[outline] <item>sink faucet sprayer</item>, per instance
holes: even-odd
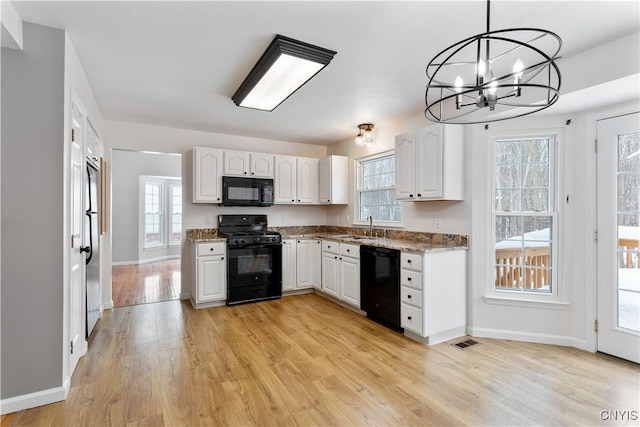
[[[371,238],[373,238],[373,233],[372,231],[373,219],[371,215],[369,217],[369,227],[370,233],[369,233]]]

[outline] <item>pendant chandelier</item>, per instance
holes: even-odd
[[[425,118],[440,123],[463,124],[485,123],[525,116],[548,108],[558,100],[561,81],[561,75],[556,62],[563,41],[558,35],[550,31],[534,28],[514,28],[490,31],[490,1],[487,0],[486,32],[465,39],[441,51],[427,65],[426,74],[429,79],[425,96]]]

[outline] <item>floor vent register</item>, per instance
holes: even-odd
[[[475,345],[479,344],[480,343],[476,341],[471,339],[469,339],[467,340],[452,344],[454,346],[463,350]]]

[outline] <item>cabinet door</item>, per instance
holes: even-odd
[[[296,202],[296,157],[290,156],[275,156],[274,199],[274,203],[279,204],[291,204]]]
[[[255,153],[250,153],[250,172],[251,176],[255,177],[264,178],[274,178],[274,156],[265,154]]]
[[[442,126],[436,125],[422,129],[417,133],[416,148],[416,157],[419,165],[416,171],[416,197],[422,199],[443,198],[443,151]]]
[[[221,202],[222,196],[222,178],[223,154],[222,150],[206,148],[196,147],[193,150],[193,203],[216,203]]]
[[[334,254],[326,252],[322,252],[322,291],[339,299],[338,286],[338,256]]]
[[[319,159],[307,158],[297,158],[297,203],[317,204],[318,202]]]
[[[319,240],[312,240],[311,243],[310,260],[309,265],[311,269],[311,283],[314,288],[318,289],[322,289],[322,242]]]
[[[341,263],[339,271],[340,276],[338,281],[340,284],[339,298],[343,301],[359,308],[360,308],[360,260],[355,258],[347,257],[341,257]]]
[[[296,260],[297,258],[296,249],[296,239],[287,239],[282,241],[282,290],[284,291],[295,290],[297,277],[296,271],[297,264]]]
[[[405,199],[411,199],[415,198],[415,170],[416,166],[415,149],[415,135],[413,132],[402,135],[396,136],[395,163],[395,185],[396,199],[400,200]]]
[[[197,302],[198,303],[222,300],[226,299],[226,261],[224,256],[215,256],[211,257],[197,257],[197,287],[198,291]]]
[[[331,204],[331,157],[327,157],[319,160],[319,204]]]
[[[310,288],[312,285],[312,271],[310,263],[311,261],[311,249],[313,242],[312,240],[302,239],[296,241],[296,274],[297,278],[296,283],[296,288],[301,289]]]
[[[249,168],[249,153],[247,152],[226,150],[224,153],[224,175],[235,176],[244,176],[248,174]]]

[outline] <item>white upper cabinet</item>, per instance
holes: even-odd
[[[342,156],[332,155],[319,160],[319,204],[348,204],[348,157]]]
[[[274,199],[274,203],[279,204],[318,204],[318,199],[319,159],[297,157],[293,156],[275,156]]]
[[[310,204],[318,204],[318,192],[319,170],[319,159],[311,158],[297,158],[297,203]]]
[[[266,154],[226,150],[224,153],[224,175],[229,176],[243,176],[261,178],[274,178],[274,156]]]
[[[407,133],[396,137],[396,199],[401,200],[427,201],[432,200],[463,200],[463,130],[462,126],[436,124],[416,131]]]
[[[222,199],[222,185],[223,151],[218,149],[198,147],[194,147],[193,152],[193,203],[219,203]]]

